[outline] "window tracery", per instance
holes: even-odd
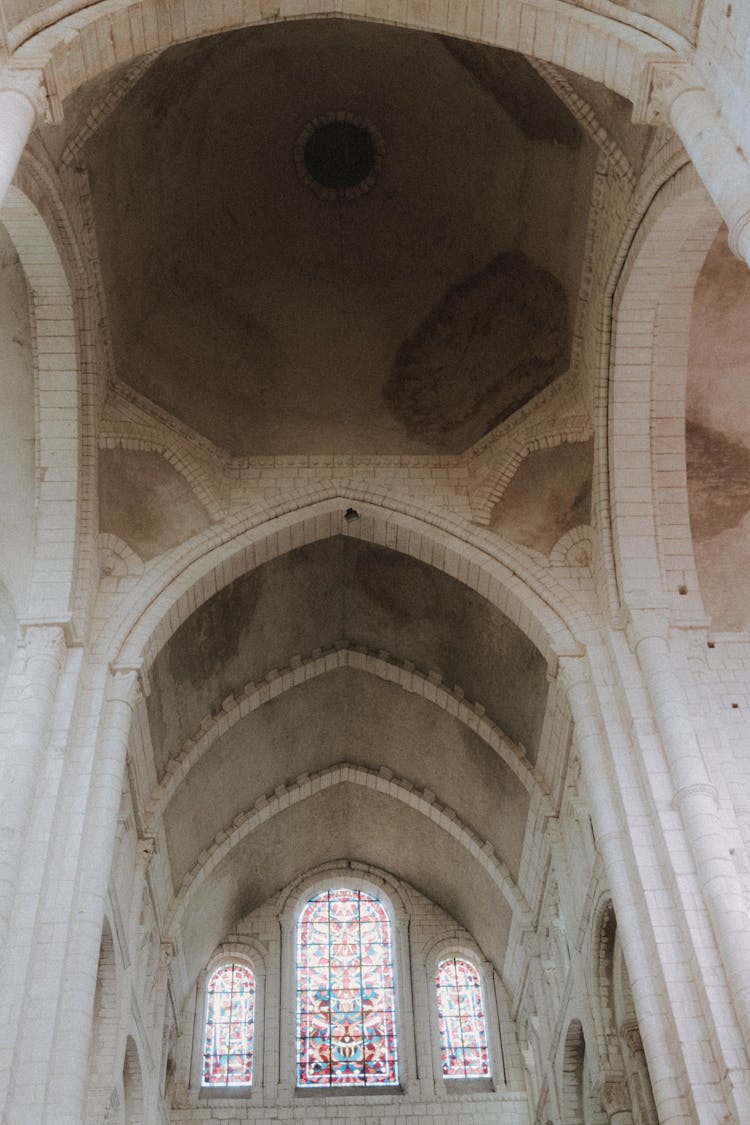
[[[210,1087],[229,1087],[248,1086],[252,1084],[255,1007],[255,976],[249,966],[236,962],[220,964],[211,974],[207,987],[206,1015],[202,1070],[202,1085]]]
[[[380,900],[363,890],[346,888],[328,889],[307,900],[297,921],[297,1085],[301,1087],[361,1087],[394,1086],[399,1083],[398,1069],[394,972],[390,916]]]
[[[438,1012],[442,1074],[445,1079],[488,1078],[490,1071],[485,1014],[479,972],[469,960],[454,956],[441,961],[437,969],[435,983]]]

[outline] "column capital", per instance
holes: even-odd
[[[632,1054],[643,1053],[644,1050],[639,1027],[637,1023],[633,1018],[622,1023],[619,1029],[620,1036]]]
[[[26,666],[33,660],[37,659],[48,660],[57,665],[59,671],[62,667],[68,646],[65,625],[57,622],[33,622],[28,621],[20,623],[21,641],[24,652]]]
[[[23,97],[32,105],[36,125],[58,123],[62,119],[62,115],[50,94],[43,69],[37,66],[20,66],[12,63],[0,68],[0,94],[6,92],[15,93]]]
[[[630,1099],[626,1081],[623,1075],[610,1074],[602,1077],[596,1085],[596,1091],[600,1099],[602,1107],[609,1117],[619,1113],[630,1111]]]
[[[149,694],[147,677],[141,663],[123,664],[113,661],[109,666],[109,681],[107,695],[108,700],[118,700],[133,707],[140,693],[146,698]]]
[[[689,61],[673,53],[667,55],[651,57],[642,70],[639,91],[634,101],[633,122],[657,126],[663,124],[670,125],[670,112],[673,104],[679,96],[691,90],[703,90],[705,85],[698,71]]]

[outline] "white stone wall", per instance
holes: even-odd
[[[275,458],[218,462],[206,445],[106,381],[106,333],[91,246],[86,244],[86,183],[72,187],[30,149],[10,201],[36,325],[38,507],[33,560],[19,542],[8,564],[30,585],[28,621],[13,654],[0,708],[3,827],[0,857],[1,993],[0,1104],[10,1125],[81,1124],[88,1085],[88,1120],[119,1121],[125,1113],[124,1060],[140,1059],[146,1122],[327,1120],[464,1122],[564,1120],[579,1094],[590,1120],[653,1121],[642,1058],[647,1060],[661,1121],[748,1121],[747,955],[750,795],[746,748],[750,653],[745,636],[712,636],[695,581],[680,447],[688,272],[699,265],[717,214],[693,172],[677,175],[687,156],[662,119],[639,181],[611,151],[598,172],[588,298],[580,325],[580,387],[553,394],[545,415],[515,422],[470,458]],[[454,575],[508,613],[548,657],[552,688],[518,887],[533,912],[516,920],[501,975],[509,1002],[500,1019],[510,1075],[499,1113],[497,1093],[442,1098],[420,1089],[403,1096],[332,1098],[302,1105],[274,1090],[272,1104],[191,1104],[180,1069],[192,1044],[191,996],[174,935],[165,927],[170,895],[158,825],[147,818],[156,783],[142,703],[149,663],[167,637],[214,589],[267,558],[341,529],[341,512],[349,505],[362,509],[355,533],[412,554]],[[654,58],[702,77],[732,145],[706,152],[690,129],[690,112],[674,114],[684,142],[742,250],[744,153],[748,150],[747,46],[750,4],[706,1],[695,52],[632,21],[546,4],[344,2],[325,6],[288,1],[239,5],[93,4],[25,40],[2,32],[15,56],[0,85],[8,109],[0,129],[0,167],[10,181],[35,114],[59,116],[65,95],[112,64],[189,37],[265,18],[338,12],[481,37],[606,83],[651,116],[659,105],[649,73]],[[147,564],[110,534],[95,557],[97,445],[160,451],[188,480],[214,521],[210,528]],[[593,527],[559,546],[549,559],[492,535],[486,514],[528,450],[594,434],[596,451]],[[617,920],[611,997],[601,982],[602,925],[611,899]],[[173,1035],[179,1059],[170,1087],[187,1103],[171,1110],[161,1091]],[[414,912],[416,945],[437,936],[434,908],[422,905]],[[95,994],[104,917],[106,950]],[[253,918],[261,937],[274,918]]]

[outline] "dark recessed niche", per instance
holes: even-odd
[[[309,174],[318,184],[327,189],[344,190],[356,187],[371,175],[375,166],[375,147],[371,133],[364,126],[341,120],[336,120],[321,125],[313,131],[307,140],[304,150],[304,163]]]
[[[374,186],[386,147],[379,132],[371,123],[345,111],[336,111],[317,118],[310,122],[299,138],[295,150],[295,159],[299,175],[310,188],[322,198],[330,200],[354,199],[366,193]]]

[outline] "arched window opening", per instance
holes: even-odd
[[[250,1086],[252,1082],[255,993],[255,978],[251,969],[242,963],[227,963],[215,969],[208,981],[202,1075],[202,1085],[210,1087],[227,1087]]]
[[[324,891],[307,901],[297,922],[297,1084],[301,1087],[373,1087],[398,1085],[398,1072],[394,974],[390,918],[381,901],[365,891],[341,888]]]
[[[445,1079],[487,1078],[490,1074],[485,1015],[479,973],[472,963],[462,958],[452,957],[441,962],[437,969],[435,980],[438,1012],[442,1074]]]

